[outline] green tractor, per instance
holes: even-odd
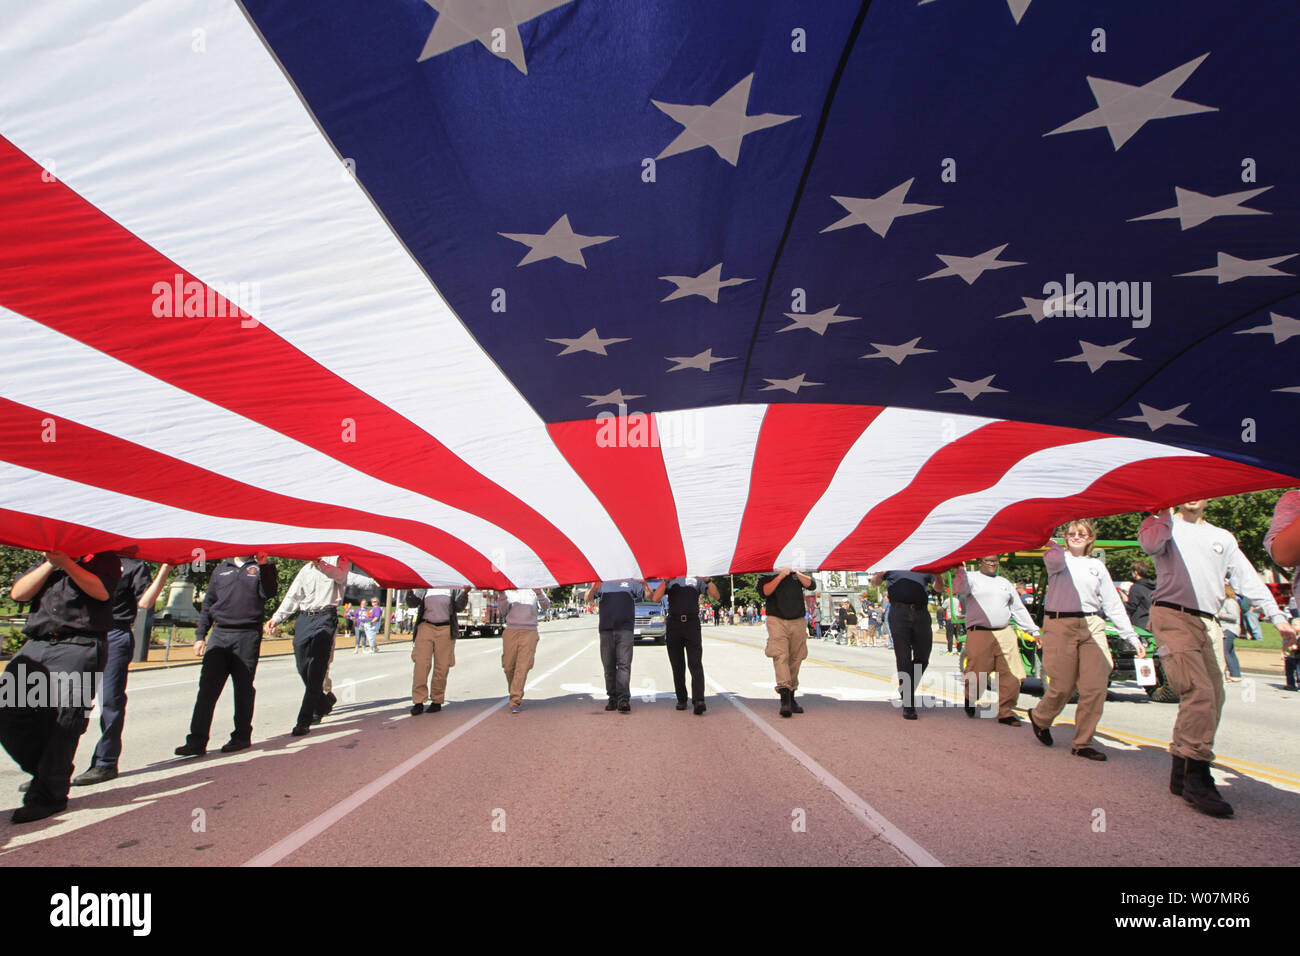
[[[1045,549],[1016,551],[1002,557],[1002,567],[1030,567],[1035,571],[1030,601],[1026,604],[1031,617],[1041,624],[1044,618],[1043,605],[1048,574],[1042,559]],[[1130,643],[1120,637],[1114,625],[1107,619],[1105,626],[1113,667],[1107,683],[1137,680],[1135,661],[1138,656]],[[1135,627],[1135,632],[1145,644],[1146,656],[1154,662],[1156,683],[1142,688],[1151,700],[1158,703],[1178,703],[1179,697],[1170,685],[1156,648],[1154,636],[1146,629]],[[1045,692],[1047,682],[1042,663],[1042,649],[1037,639],[1013,624],[1023,667],[1027,677],[1037,680],[1040,694]],[[964,647],[965,627],[958,603],[951,593],[951,572],[948,572],[948,600],[953,616],[963,670],[966,662]],[[1095,542],[1095,547],[1138,547],[1137,541],[1105,540]],[[1077,689],[1070,699],[1070,703],[1077,703]]]

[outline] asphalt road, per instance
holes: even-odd
[[[1151,703],[1135,684],[1114,687],[1101,724],[1105,764],[1072,757],[1065,709],[1051,750],[1037,744],[1029,730],[966,717],[955,695],[955,658],[935,656],[920,720],[907,723],[893,702],[891,651],[812,642],[801,676],[802,715],[781,719],[761,627],[705,627],[705,665],[710,684],[707,715],[677,712],[665,648],[638,644],[633,660],[631,714],[606,713],[594,618],[545,623],[523,713],[512,715],[505,706],[499,639],[462,640],[446,706],[440,713],[409,716],[410,644],[387,645],[376,655],[339,654],[332,669],[340,705],[305,738],[289,737],[302,685],[288,658],[267,658],[259,667],[253,748],[230,757],[215,751],[232,727],[230,689],[218,705],[209,756],[191,760],[171,756],[185,735],[197,682],[196,666],[132,674],[121,776],[96,788],[75,788],[67,812],[34,824],[12,825],[0,816],[0,865],[439,865],[456,864],[949,865],[1294,865],[1300,861],[1300,749],[1293,744],[1300,699],[1261,677],[1231,690],[1218,740],[1220,788],[1238,812],[1232,821],[1206,818],[1167,792],[1167,742],[1176,707]],[[16,808],[23,776],[8,760],[0,771],[0,790]],[[94,746],[97,718],[78,751],[79,772]]]

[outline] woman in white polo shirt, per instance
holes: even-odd
[[[1137,637],[1104,562],[1091,557],[1096,534],[1090,521],[1081,520],[1068,523],[1065,536],[1068,551],[1053,539],[1043,557],[1049,574],[1042,634],[1043,662],[1047,680],[1043,699],[1028,714],[1035,736],[1046,746],[1052,745],[1050,726],[1077,687],[1079,692],[1072,749],[1075,755],[1104,762],[1106,755],[1091,746],[1093,733],[1100,719],[1113,664],[1101,612],[1112,621],[1121,636],[1133,644],[1139,657],[1145,657],[1145,649]]]

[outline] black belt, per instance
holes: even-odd
[[[432,626],[448,626],[451,621],[435,622],[426,620],[421,623],[426,623]]]
[[[91,633],[82,632],[64,633],[56,633],[30,638],[34,640],[39,640],[54,644],[61,643],[67,643],[85,646],[96,646],[102,640],[106,641],[108,634],[95,632]]]
[[[977,625],[968,625],[966,629],[969,631],[974,631],[979,630],[992,632],[997,630],[1001,630],[1001,628],[995,628]]]
[[[1197,616],[1207,620],[1215,620],[1215,615],[1209,613],[1198,609],[1185,607],[1171,602],[1161,601],[1156,601],[1153,605],[1171,609]]]
[[[1067,611],[1069,612],[1053,611],[1045,611],[1046,616],[1052,618],[1084,618],[1097,612]]]

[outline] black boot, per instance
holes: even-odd
[[[1169,789],[1172,794],[1181,796],[1184,791],[1184,784],[1186,765],[1186,759],[1177,755],[1171,755],[1172,759]]]
[[[1184,781],[1183,798],[1201,812],[1208,815],[1219,817],[1229,817],[1233,815],[1233,808],[1219,794],[1211,776],[1209,762],[1187,758]]]
[[[793,714],[800,714],[804,713],[804,709],[800,706],[795,697],[793,689],[790,693],[790,707]]]
[[[784,718],[789,718],[792,714],[791,701],[792,695],[789,689],[785,688],[779,688],[779,692],[781,700],[779,712],[780,716]]]

